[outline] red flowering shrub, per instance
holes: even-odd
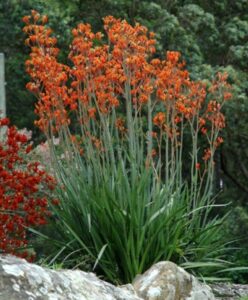
[[[10,126],[7,117],[0,120],[0,130],[4,131],[3,127],[8,126],[4,135],[0,141],[0,252],[9,253],[24,257],[31,258],[26,251],[20,250],[28,246],[27,231],[27,227],[31,227],[46,224],[47,217],[49,216],[48,203],[47,199],[42,191],[53,190],[55,184],[54,179],[43,170],[38,162],[28,162],[27,155],[31,150],[32,146],[28,141],[27,136],[18,132],[16,127]]]

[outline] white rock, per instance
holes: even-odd
[[[210,287],[206,285],[201,283],[193,276],[188,273],[183,269],[179,267],[175,264],[171,262],[159,262],[151,267],[151,268],[142,275],[137,276],[137,279],[134,280],[133,285],[135,290],[140,297],[145,300],[214,300],[215,298],[212,292]]]
[[[94,274],[76,270],[62,270],[56,271],[45,268],[29,263],[23,259],[8,255],[0,255],[0,300],[17,300],[21,299],[38,300],[213,300],[214,298],[210,288],[200,282],[181,268],[170,262],[161,262],[156,264],[143,274],[138,276],[133,285],[129,284],[119,287],[113,285],[100,279]]]

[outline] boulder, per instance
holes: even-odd
[[[0,256],[0,300],[142,300],[137,296],[133,290],[131,293],[130,289],[117,287],[101,280],[97,278],[95,274],[76,270],[52,270],[28,263],[26,260],[7,255],[8,256]]]
[[[146,272],[142,275],[138,276],[133,283],[123,286],[115,286],[98,278],[94,273],[88,273],[78,270],[52,270],[29,263],[25,260],[9,255],[0,255],[0,300],[84,300],[166,300],[209,300],[215,299],[210,288],[200,282],[181,268],[170,262],[161,262],[154,265]]]
[[[193,276],[188,273],[183,269],[175,264],[171,262],[159,262],[153,266],[141,276],[137,276],[133,283],[134,288],[137,293],[142,299],[151,300],[211,300],[215,299],[210,287],[208,285],[201,283]]]

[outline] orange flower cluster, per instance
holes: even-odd
[[[52,30],[50,28],[46,28],[45,25],[48,20],[47,16],[40,16],[39,13],[33,10],[31,16],[24,17],[23,20],[27,25],[22,29],[29,36],[25,42],[31,48],[32,52],[29,60],[26,61],[26,69],[33,81],[27,84],[27,88],[39,96],[39,101],[36,105],[36,112],[40,118],[36,123],[40,128],[42,130],[46,131],[49,124],[52,130],[56,130],[61,126],[65,124],[69,124],[69,121],[65,107],[68,102],[68,95],[67,88],[65,84],[67,81],[69,68],[66,66],[57,62],[57,56],[59,52],[58,48],[55,47],[57,41],[55,37],[51,37]]]
[[[70,49],[69,57],[73,64],[72,69],[57,62],[58,49],[55,47],[56,39],[51,37],[51,29],[46,27],[47,17],[41,16],[33,10],[32,15],[22,18],[26,25],[23,29],[29,36],[25,43],[31,47],[30,59],[26,62],[27,70],[33,80],[26,86],[40,98],[35,109],[39,117],[37,124],[42,130],[47,132],[60,130],[61,126],[68,125],[74,120],[70,120],[69,115],[77,116],[79,124],[83,126],[82,133],[85,137],[84,142],[91,140],[100,149],[102,126],[108,124],[110,115],[115,117],[114,123],[121,134],[127,131],[130,126],[127,121],[128,128],[124,128],[123,123],[116,112],[118,107],[121,113],[131,107],[133,111],[132,116],[142,116],[147,110],[148,105],[152,105],[153,123],[164,134],[169,136],[176,144],[181,145],[177,141],[180,136],[181,124],[189,124],[196,131],[208,136],[208,131],[214,130],[217,132],[225,126],[225,120],[221,110],[224,101],[229,100],[231,96],[230,87],[226,82],[227,76],[219,74],[208,90],[203,83],[190,80],[189,74],[185,67],[185,63],[180,60],[180,53],[168,50],[165,59],[152,59],[155,49],[154,33],[149,33],[145,27],[138,24],[132,26],[125,21],[109,16],[104,18],[104,28],[109,43],[104,43],[103,34],[99,32],[93,33],[89,24],[80,24],[72,30],[73,40]],[[209,91],[217,101],[211,100],[208,104],[207,99]],[[216,140],[211,141],[215,146],[221,144]]]
[[[162,127],[165,123],[166,119],[166,116],[164,112],[158,112],[153,119],[154,124],[159,127],[162,128]]]
[[[154,90],[152,82],[153,82],[152,76],[154,73],[154,67],[148,62],[148,58],[155,52],[155,42],[153,33],[148,33],[147,28],[137,23],[134,27],[133,27],[125,21],[121,21],[110,16],[104,19],[104,29],[105,29],[110,43],[112,47],[112,56],[113,64],[115,67],[112,72],[116,73],[117,70],[119,82],[119,88],[117,91],[122,92],[124,91],[124,97],[128,102],[128,96],[125,92],[125,87],[128,83],[131,89],[132,103],[140,105],[147,102],[148,98]]]
[[[115,124],[117,128],[120,132],[122,135],[123,136],[126,132],[127,128],[126,130],[125,122],[123,118],[119,118],[117,119]]]
[[[76,109],[78,106],[78,102],[83,104],[83,108],[87,110],[89,118],[95,118],[96,112],[98,110],[103,114],[107,113],[111,107],[115,107],[119,105],[119,101],[114,94],[114,88],[110,82],[109,78],[106,73],[108,69],[108,47],[104,45],[102,46],[93,47],[94,43],[101,43],[101,33],[92,33],[90,25],[79,24],[72,32],[74,37],[71,47],[71,51],[68,57],[73,61],[74,66],[70,73],[73,80],[71,84],[70,95],[70,106]],[[93,106],[92,102],[96,102],[97,108]],[[90,104],[93,107],[86,107]]]

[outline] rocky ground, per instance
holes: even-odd
[[[246,285],[237,284],[223,283],[215,283],[217,284],[212,284],[210,285],[216,297],[216,299],[227,300],[236,300],[240,299],[244,300],[248,300],[248,284]]]
[[[170,262],[160,262],[155,264],[143,274],[137,276],[131,285],[119,286],[115,286],[98,278],[94,273],[88,273],[78,270],[52,270],[31,264],[24,260],[13,256],[0,254],[0,300],[70,300],[242,300],[248,300],[248,285],[230,284],[224,283],[212,284],[211,287],[199,281],[194,277],[178,266]]]

